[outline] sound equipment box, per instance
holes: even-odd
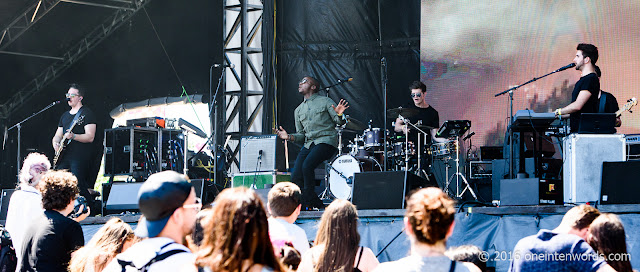
[[[602,182],[601,187],[600,204],[640,204],[640,199],[638,196],[638,192],[640,192],[640,183],[637,182],[640,175],[640,161],[628,161],[626,162],[604,162],[602,172]]]
[[[563,140],[563,159],[564,163],[563,168],[564,173],[563,178],[564,201],[567,203],[578,203],[595,202],[599,200],[601,195],[601,186],[603,162],[607,162],[624,161],[626,157],[626,147],[624,134],[572,134]]]
[[[640,134],[631,134],[625,136],[625,139],[627,147],[627,160],[640,160]]]
[[[138,193],[144,182],[135,182],[131,183],[127,182],[114,182],[114,183],[103,185],[104,196],[107,199],[105,207],[105,214],[111,214],[125,212],[135,212],[139,211],[138,200]],[[202,199],[205,186],[203,179],[195,179],[191,181],[197,197]]]
[[[358,210],[371,209],[403,209],[405,205],[405,197],[415,190],[420,188],[431,187],[438,187],[437,183],[433,180],[429,181],[412,173],[408,173],[405,181],[405,171],[388,171],[384,172],[371,172],[355,173],[353,184],[353,192],[351,200]]]
[[[539,204],[559,205],[563,204],[562,160],[558,159],[542,158],[540,161],[540,166],[538,175],[539,183],[538,190]],[[507,160],[494,160],[492,163],[492,201],[503,205],[501,199],[501,180],[508,176],[508,171]],[[532,178],[536,176],[535,167],[535,162],[534,158],[525,158],[525,170],[529,177]],[[503,192],[509,195],[509,190]]]
[[[3,189],[2,192],[0,202],[0,220],[6,220],[9,205],[11,196],[16,190],[14,189]]]

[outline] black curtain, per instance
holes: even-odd
[[[367,124],[370,120],[373,127],[391,127],[391,118],[384,125],[384,99],[381,81],[381,57],[386,59],[388,68],[387,103],[389,108],[399,106],[410,102],[408,86],[413,80],[419,80],[420,1],[368,0],[320,0],[316,1],[277,1],[276,6],[277,106],[277,123],[289,131],[295,131],[293,111],[304,98],[297,93],[297,84],[302,77],[307,75],[315,77],[324,87],[334,83],[338,80],[353,76],[353,81],[331,88],[329,95],[336,103],[341,99],[347,100],[351,106],[345,113]],[[296,156],[298,148],[290,148],[290,155]],[[345,139],[353,138],[353,134],[345,133]]]

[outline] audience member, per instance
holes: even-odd
[[[187,176],[171,171],[165,171],[151,175],[139,189],[138,198],[139,208],[144,217],[137,226],[135,233],[138,237],[148,237],[148,239],[138,242],[122,253],[118,254],[115,258],[103,271],[119,272],[124,271],[179,271],[186,265],[193,262],[195,257],[185,245],[186,236],[190,234],[194,227],[196,216],[202,205],[196,197],[194,189]]]
[[[587,236],[587,240],[591,247],[604,257],[607,263],[614,269],[619,272],[633,272],[630,260],[630,256],[627,250],[625,230],[623,225],[619,218],[615,214],[605,213],[596,218],[590,225],[589,232]]]
[[[259,197],[254,191],[244,187],[224,189],[218,196],[213,207],[213,212],[205,222],[205,235],[195,261],[195,266],[191,267],[191,271],[199,270],[206,271],[242,272],[275,271],[284,271],[274,252],[268,233],[267,214]]]
[[[297,185],[291,182],[279,182],[269,191],[268,198],[268,209],[271,216],[268,220],[269,226],[269,232],[270,238],[275,248],[276,252],[279,252],[279,245],[283,245],[287,242],[291,242],[296,249],[303,254],[310,248],[307,235],[305,231],[294,223],[299,215],[301,208],[301,190]]]
[[[210,204],[205,207],[197,214],[195,223],[194,228],[190,236],[187,237],[188,244],[194,253],[201,245],[202,241],[204,238],[204,227],[207,223],[206,220],[208,220],[210,214],[212,214],[212,207]]]
[[[23,238],[26,230],[33,220],[37,218],[43,213],[42,202],[42,196],[38,189],[41,178],[51,167],[48,159],[45,155],[38,153],[30,153],[25,159],[19,174],[19,190],[16,190],[11,196],[7,212],[6,223],[6,230],[10,233],[18,261],[21,259]]]
[[[513,251],[517,255],[511,262],[509,271],[600,271],[614,271],[603,259],[602,260],[585,240],[589,231],[589,226],[600,213],[597,209],[588,205],[581,205],[572,208],[565,214],[559,226],[552,230],[541,229],[536,235],[529,236],[522,239],[517,243]]]
[[[303,272],[315,272],[352,271],[363,272],[373,271],[379,263],[371,249],[359,246],[360,240],[360,236],[357,229],[358,223],[358,216],[355,206],[348,201],[344,200],[335,200],[327,207],[322,216],[319,225],[314,247],[313,247],[303,255],[298,271]]]
[[[130,226],[119,218],[112,218],[95,233],[88,244],[74,252],[71,259],[69,267],[69,272],[101,272],[107,264],[118,254],[125,251],[138,240]]]
[[[472,263],[480,269],[480,271],[485,272],[487,271],[487,267],[486,260],[483,260],[482,256],[483,252],[480,248],[474,245],[465,245],[457,247],[448,249],[444,254],[455,261],[462,262],[467,262]]]
[[[286,244],[280,247],[279,257],[281,262],[285,268],[289,269],[291,271],[296,271],[301,261],[301,255],[299,251],[295,249],[291,243],[287,242]]]
[[[74,210],[74,200],[79,191],[76,177],[65,171],[50,171],[42,177],[39,185],[44,212],[30,223],[25,232],[22,248],[22,258],[18,266],[17,271],[55,271],[66,272],[73,251],[84,244],[83,232],[78,222],[66,217]]]
[[[446,247],[446,241],[453,231],[454,227],[454,218],[455,214],[454,201],[447,196],[443,191],[435,187],[421,189],[412,194],[407,202],[406,214],[404,220],[405,230],[409,238],[411,245],[411,251],[409,256],[396,261],[379,264],[377,271],[454,271],[458,272],[469,271],[481,271],[471,263],[454,261],[445,255]]]

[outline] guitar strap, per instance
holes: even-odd
[[[72,124],[76,122],[77,122],[78,118],[80,117],[83,110],[83,108],[80,108],[77,113],[76,113],[74,118],[72,122],[70,123]],[[65,128],[65,131],[64,130],[63,134],[66,133],[66,130],[70,128]]]
[[[607,96],[606,92],[603,92],[602,90],[600,100],[598,113],[604,113],[606,101]]]

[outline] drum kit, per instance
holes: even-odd
[[[351,200],[352,188],[355,173],[390,170],[399,171],[408,171],[428,179],[432,160],[444,160],[448,161],[454,159],[458,162],[458,139],[432,144],[428,131],[435,128],[419,124],[413,124],[404,119],[418,114],[418,110],[411,108],[394,108],[386,111],[389,118],[395,118],[399,116],[407,124],[417,131],[419,136],[417,142],[410,141],[407,133],[403,134],[392,136],[388,130],[371,126],[371,121],[367,127],[361,122],[349,116],[345,125],[335,127],[339,137],[338,146],[339,152],[336,156],[326,167],[327,172],[326,181],[327,187],[321,196],[322,200],[332,198]],[[356,136],[346,145],[346,151],[343,147],[343,131],[355,132]],[[463,175],[459,173],[459,165],[456,169],[457,175],[451,177],[447,183],[445,191],[448,191],[448,187],[455,176],[458,181],[460,175],[464,179]]]

